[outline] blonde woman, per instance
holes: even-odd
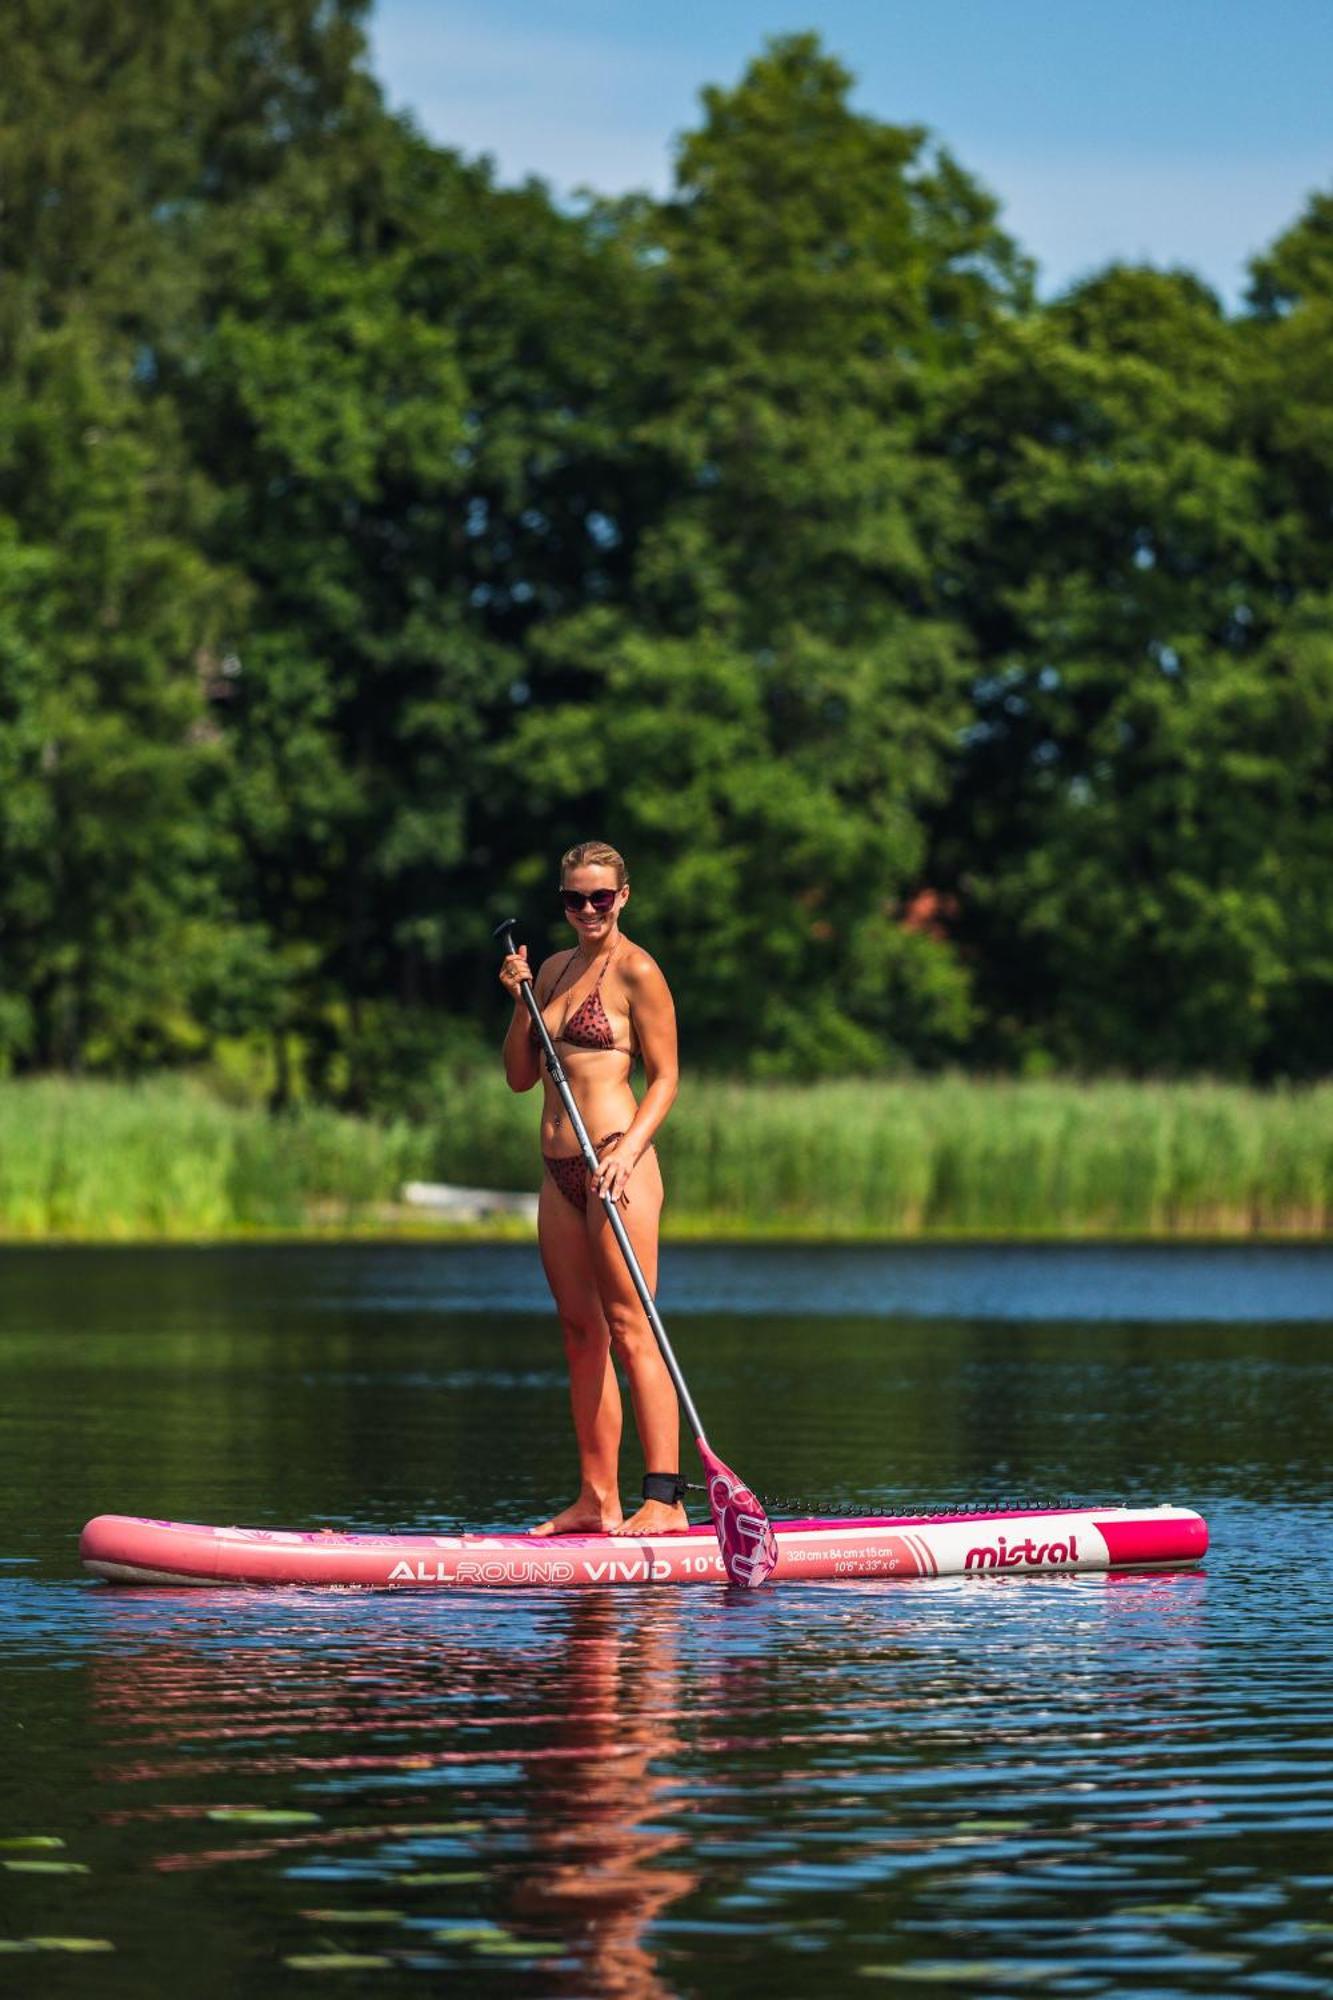
[[[576,942],[532,971],[524,947],[504,958],[499,978],[515,1004],[503,1051],[506,1080],[516,1092],[544,1083],[541,1146],[545,1170],[539,1204],[539,1249],[564,1333],[580,1473],[578,1498],[532,1533],[663,1533],[687,1528],[679,1481],[679,1414],[676,1394],[601,1201],[607,1193],[620,1205],[626,1229],[650,1290],[656,1291],[662,1180],[652,1140],[676,1096],[678,1077],[675,1014],[669,987],[653,958],[619,929],[631,890],[623,857],[604,842],[586,841],[568,850],[560,865],[560,897]],[[600,1159],[596,1175],[589,1174],[554,1084],[543,1070],[540,1046],[521,994],[524,983],[535,978],[534,995],[566,1071],[573,1097]],[[625,1368],[646,1465],[643,1505],[626,1521],[619,1501],[618,1464],[623,1416],[613,1354]],[[647,1087],[637,1101],[629,1081],[636,1054],[642,1059]]]

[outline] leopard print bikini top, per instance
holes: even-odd
[[[619,949],[618,944],[605,958],[592,990],[572,1013],[568,1015],[553,1040],[578,1048],[598,1050],[618,1050],[613,1030],[600,997],[600,988],[608,965]],[[575,947],[557,977],[551,998],[558,992],[560,983],[579,950]],[[636,1046],[632,1045],[620,1051],[632,1055],[637,1053]],[[532,1040],[537,1040],[535,1029],[531,1029]]]

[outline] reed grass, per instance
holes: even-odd
[[[1036,1238],[1322,1236],[1333,1224],[1333,1084],[1265,1091],[1214,1083],[1028,1082],[948,1078],[789,1085],[688,1079],[658,1144],[670,1195],[665,1227],[677,1237]],[[273,1231],[363,1233],[401,1226],[398,1192],[408,1178],[517,1189],[537,1186],[536,1096],[514,1097],[497,1074],[481,1071],[443,1083],[431,1123],[357,1120],[317,1106],[275,1118],[258,1108],[223,1103],[198,1082],[164,1078],[133,1085],[47,1080],[0,1083],[0,1236],[12,1240],[194,1240]]]
[[[395,1196],[402,1180],[420,1175],[429,1136],[404,1124],[376,1125],[317,1107],[275,1119],[259,1108],[224,1104],[198,1085],[171,1078],[131,1084],[45,1079],[0,1084],[0,1235],[9,1240],[139,1241],[156,1239],[199,1240],[266,1230],[294,1231],[353,1223]]]
[[[1016,1082],[959,1078],[819,1085],[803,1088],[715,1087],[687,1094],[664,1139],[664,1162],[681,1208],[691,1215],[774,1225],[799,1222],[802,1233],[914,1236],[1067,1237],[1318,1235],[1333,1221],[1333,1085],[1305,1091],[1260,1092],[1216,1084]]]

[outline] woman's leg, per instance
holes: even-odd
[[[543,1266],[559,1313],[569,1370],[571,1405],[579,1458],[580,1489],[575,1503],[530,1532],[540,1536],[565,1532],[605,1532],[618,1525],[622,1517],[618,1493],[618,1462],[622,1425],[621,1399],[610,1354],[610,1337],[590,1258],[586,1216],[561,1194],[545,1173],[539,1201],[539,1241]]]
[[[647,1472],[670,1473],[679,1470],[679,1413],[677,1395],[602,1203],[590,1198],[587,1219],[593,1270],[614,1353],[626,1370]],[[655,1152],[650,1150],[637,1165],[629,1184],[629,1200],[620,1213],[650,1291],[656,1291],[658,1264],[658,1226],[664,1190]],[[683,1508],[658,1501],[645,1501],[620,1532],[638,1534],[682,1530],[689,1524]]]

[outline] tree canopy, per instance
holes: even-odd
[[[1333,194],[1322,194],[1254,264],[1248,303],[1232,315],[1190,274],[1118,266],[1045,303],[990,194],[929,132],[858,111],[849,74],[811,34],[772,40],[733,86],[706,89],[668,196],[558,203],[538,182],[512,189],[386,109],[368,65],[361,0],[175,0],[150,10],[16,0],[0,98],[0,1064],[130,1069],[250,1043],[272,1051],[272,1086],[368,1102],[410,1092],[436,1052],[496,1024],[490,924],[516,907],[537,950],[556,937],[555,860],[578,837],[609,837],[631,860],[634,923],[676,987],[688,1055],[760,1074],[864,1073],[945,1063],[1273,1076],[1326,1069],[1333,982]]]

